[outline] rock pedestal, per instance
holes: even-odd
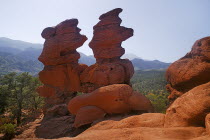
[[[76,49],[82,45],[87,39],[85,36],[80,34],[80,30],[77,26],[78,22],[77,18],[64,21],[54,27],[49,27],[43,30],[42,37],[46,39],[44,45],[43,51],[39,58],[39,59],[45,66],[43,70],[39,73],[39,78],[44,85],[39,87],[37,90],[41,96],[46,97],[45,114],[45,118],[51,117],[52,119],[42,122],[43,125],[38,128],[36,132],[40,133],[45,130],[46,130],[44,124],[52,124],[56,120],[63,120],[63,118],[69,118],[68,111],[71,113],[71,120],[75,118],[74,123],[70,125],[77,128],[103,118],[106,114],[110,115],[115,114],[122,114],[129,113],[134,110],[138,112],[153,112],[153,107],[150,101],[143,95],[134,91],[133,90],[130,84],[130,80],[134,73],[134,68],[131,62],[127,59],[119,59],[125,52],[124,48],[121,47],[121,43],[133,35],[133,29],[120,26],[121,22],[119,14],[123,10],[118,8],[104,14],[99,17],[100,21],[94,26],[94,35],[89,45],[92,50],[96,59],[96,64],[89,66],[82,64],[78,64],[78,60],[80,56]],[[87,94],[80,95],[73,98],[73,96],[77,94],[77,92],[82,92]],[[61,116],[57,118],[51,116]],[[60,130],[64,131],[61,127]],[[55,131],[59,133],[61,131]]]
[[[88,66],[78,64],[78,59],[80,58],[80,54],[75,50],[79,47],[87,40],[86,36],[80,34],[80,29],[77,27],[78,23],[78,19],[69,19],[71,20],[66,20],[54,27],[49,27],[44,29],[41,35],[45,40],[44,47],[42,52],[38,59],[44,64],[44,68],[39,74],[39,79],[44,85],[39,87],[37,90],[40,96],[46,97],[45,102],[46,102],[45,109],[45,114],[51,114],[55,113],[55,115],[60,115],[62,116],[68,113],[67,109],[66,104],[72,97],[75,92],[79,91],[80,87],[80,81],[79,74]]]
[[[93,27],[94,31],[93,37],[89,45],[93,52],[96,59],[96,63],[88,68],[81,74],[80,78],[81,78],[82,85],[81,92],[91,92],[100,87],[115,84],[130,84],[130,80],[134,73],[134,68],[131,62],[127,59],[119,59],[125,52],[124,48],[121,47],[121,42],[133,36],[133,29],[124,27],[120,25],[122,21],[119,17],[119,14],[123,11],[120,7],[104,14],[99,17],[100,21]]]
[[[93,52],[97,63],[87,68],[81,73],[80,77],[81,83],[81,87],[80,91],[87,93],[87,94],[75,97],[69,102],[68,107],[70,113],[76,115],[76,118],[73,126],[77,128],[83,125],[91,123],[98,119],[103,118],[107,114],[119,114],[128,113],[133,110],[148,112],[153,112],[153,108],[151,103],[146,97],[139,93],[133,91],[130,85],[130,80],[134,73],[134,68],[131,62],[127,59],[119,59],[125,52],[124,48],[121,47],[121,43],[133,35],[133,29],[124,27],[120,25],[122,21],[119,17],[119,15],[122,11],[121,7],[108,12],[104,14],[99,17],[100,21],[93,27],[94,31],[93,37],[89,45]]]

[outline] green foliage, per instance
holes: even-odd
[[[11,134],[9,135],[15,134],[15,131],[16,125],[11,123],[7,123],[9,124],[5,124],[1,126],[0,127],[0,132],[6,134]]]
[[[12,116],[13,119],[16,119],[18,126],[21,122],[22,116],[22,112],[23,110],[27,110],[32,112],[35,110],[40,109],[43,104],[43,98],[40,97],[36,91],[36,88],[41,84],[37,77],[32,76],[27,73],[23,73],[19,74],[13,72],[3,76],[0,79],[0,96],[2,96],[5,98],[0,98],[0,103],[3,103],[0,107],[0,113],[8,112],[13,115]]]
[[[134,89],[135,90],[145,95],[152,103],[154,107],[156,112],[159,112],[164,113],[169,103],[167,97],[170,94],[166,91],[165,86],[167,83],[167,81],[165,79],[165,71],[155,70],[151,70],[149,71],[136,71],[132,79],[131,80],[132,85]]]
[[[0,52],[0,75],[4,75],[9,73],[11,72],[15,72],[19,73],[24,72],[30,72],[30,74],[34,74],[33,75],[39,72],[43,67],[42,63],[37,61],[38,60],[32,60],[25,59],[19,56],[13,54],[2,52]]]
[[[6,88],[5,86],[0,86],[0,115],[3,114],[7,105],[7,102],[5,101],[7,101]]]

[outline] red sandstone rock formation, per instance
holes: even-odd
[[[184,126],[182,127],[189,126],[205,126],[205,119],[206,115],[210,112],[210,82],[206,83],[208,84],[204,84],[196,87],[186,93],[174,101],[171,106],[167,109],[166,113],[165,122],[165,127],[177,127]]]
[[[143,95],[139,93],[133,91],[131,87],[125,84],[113,84],[115,85],[111,85],[103,87],[102,87],[90,93],[82,95],[75,97],[69,102],[68,107],[69,111],[73,114],[76,115],[76,119],[74,125],[74,127],[78,127],[82,125],[91,123],[96,120],[102,118],[106,114],[114,114],[127,113],[132,110],[144,111],[149,112],[153,112],[153,108],[150,101]],[[91,115],[90,113],[94,113],[94,116],[93,114]]]
[[[102,121],[91,127],[84,132],[78,136],[74,138],[64,138],[62,139],[69,140],[102,140],[119,140],[117,139],[124,140],[208,140],[209,136],[205,134],[205,128],[201,127],[177,127],[165,128],[163,127],[164,121],[164,114],[156,113],[149,113],[145,114],[139,115],[129,117],[118,121],[112,120]]]
[[[121,43],[125,40],[132,36],[133,36],[133,29],[120,26],[122,20],[119,18],[119,14],[123,11],[119,8],[116,9],[112,10],[104,14],[99,17],[100,21],[93,27],[94,31],[94,35],[90,43],[89,44],[90,48],[92,48],[97,63],[93,65],[88,68],[81,74],[80,79],[81,77],[82,86],[81,91],[86,92],[91,92],[100,87],[113,84],[130,84],[130,80],[133,75],[134,71],[134,69],[132,63],[128,60],[124,59],[120,59],[120,58],[125,52],[124,48],[121,47]]]
[[[62,111],[65,107],[62,105],[68,102],[72,95],[72,93],[76,92],[80,90],[80,79],[79,75],[87,66],[83,64],[83,65],[78,64],[78,60],[80,57],[79,53],[75,50],[79,47],[87,40],[86,36],[80,34],[80,29],[77,27],[78,23],[78,19],[69,19],[71,20],[66,20],[54,27],[49,27],[44,29],[42,33],[42,37],[46,39],[45,41],[43,50],[41,54],[38,59],[45,65],[44,69],[39,73],[39,79],[44,85],[39,87],[37,90],[41,96],[46,97],[45,113],[54,111],[59,110],[59,104]],[[58,109],[55,109],[55,105],[56,107]],[[58,114],[54,113],[57,115],[60,115]],[[63,115],[63,113],[59,114]]]
[[[191,51],[188,53],[182,58],[170,65],[166,73],[166,77],[169,84],[167,87],[171,93],[170,97],[169,95],[169,100],[174,101],[175,99],[191,89],[202,84],[206,83],[210,81],[210,37],[206,37],[196,41],[193,46]]]
[[[207,116],[206,114],[205,122],[206,130],[209,135],[210,135],[210,112]]]

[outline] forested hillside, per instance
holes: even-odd
[[[166,86],[167,83],[165,77],[165,70],[155,70],[143,71],[137,70],[139,71],[135,71],[135,73],[131,81],[133,89],[143,94],[151,100],[156,112],[164,112],[166,109],[169,103],[167,97],[169,94],[166,90],[165,86]]]

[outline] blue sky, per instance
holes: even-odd
[[[93,34],[93,27],[98,21],[99,16],[104,13],[115,8],[123,8],[123,12],[119,15],[123,20],[121,25],[134,29],[134,36],[122,43],[122,46],[126,49],[126,53],[132,53],[137,55],[144,59],[152,60],[157,59],[166,62],[172,62],[183,56],[188,52],[189,52],[193,44],[196,40],[210,35],[210,0],[0,0],[0,37],[7,37],[12,39],[21,40],[34,43],[43,43],[44,41],[40,35],[42,31],[45,27],[54,26],[66,19],[76,18],[80,21],[78,27],[82,29],[81,33],[86,35],[88,39],[84,45],[77,50],[89,55],[92,54],[92,50],[88,46]]]

